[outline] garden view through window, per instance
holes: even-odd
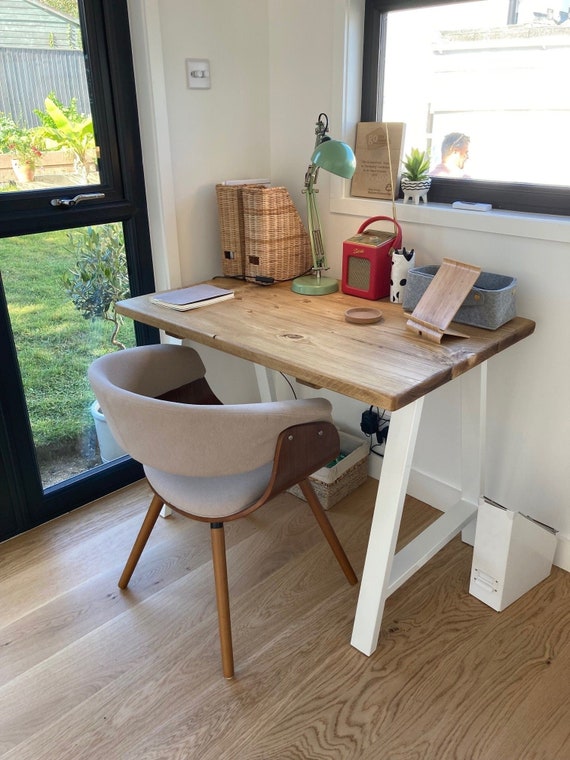
[[[77,0],[45,0],[45,2],[0,3],[0,70],[10,73],[0,81],[0,192],[26,191],[82,185],[99,184],[98,153],[91,112]]]
[[[384,57],[384,80],[378,83],[377,121],[406,122],[404,154],[414,147],[430,150],[432,175],[504,183],[522,183],[567,187],[570,161],[566,145],[570,127],[570,103],[565,84],[570,65],[570,0],[543,3],[538,0],[477,0],[403,10],[390,10],[386,15],[385,35],[380,42]],[[446,169],[446,155],[453,142],[458,161]],[[379,8],[398,4],[377,2]]]
[[[88,383],[87,368],[96,357],[114,350],[135,345],[133,323],[115,314],[114,305],[117,300],[128,296],[129,290],[122,227],[119,223],[0,239],[0,263],[38,463],[44,488],[48,487],[125,454],[111,437]]]
[[[94,44],[93,28],[103,16],[99,0],[13,0],[0,3],[0,195],[4,207],[30,220],[23,234],[0,236],[0,274],[28,419],[20,421],[23,429],[29,419],[34,458],[44,490],[92,471],[125,455],[111,436],[87,381],[87,367],[101,354],[137,344],[133,325],[115,314],[114,303],[130,294],[129,274],[122,216],[109,209],[103,222],[90,198],[111,198],[111,156],[108,105],[101,95],[105,88],[93,85],[101,71],[101,52]],[[74,218],[66,222],[64,213],[53,200],[71,200],[77,195],[85,196],[80,208],[81,224]],[[54,220],[39,219],[36,209],[53,208]]]

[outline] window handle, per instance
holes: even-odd
[[[50,201],[51,205],[57,207],[63,206],[64,207],[71,207],[85,201],[98,199],[106,197],[104,193],[89,193],[85,194],[79,194],[72,198],[55,198]]]

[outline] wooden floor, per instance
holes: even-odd
[[[471,549],[457,538],[387,601],[378,652],[368,659],[349,645],[358,588],[348,586],[304,503],[287,494],[250,517],[226,526],[237,678],[224,681],[220,669],[208,526],[178,517],[160,519],[127,592],[119,592],[116,583],[150,496],[141,483],[0,545],[0,758],[14,760],[271,760],[527,760],[568,760],[570,756],[570,574],[555,568],[549,578],[500,614],[467,594]],[[372,479],[328,513],[359,575],[362,568],[376,484]],[[400,537],[408,539],[438,513],[408,498]]]

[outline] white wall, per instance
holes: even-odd
[[[363,0],[130,0],[147,184],[162,187],[149,201],[156,265],[164,287],[203,279],[221,272],[214,183],[226,178],[270,175],[274,184],[286,185],[303,216],[302,180],[314,142],[314,121],[321,110],[330,116],[331,135],[352,141],[358,114]],[[570,376],[570,350],[563,323],[570,279],[570,219],[552,220],[507,214],[477,215],[429,205],[425,208],[397,207],[406,246],[416,248],[417,264],[436,263],[448,255],[518,278],[517,312],[538,322],[535,335],[489,362],[489,423],[487,495],[512,509],[517,509],[554,526],[563,535],[555,561],[570,570],[570,480],[566,463],[570,433],[570,419],[566,377]],[[458,390],[451,384],[430,397],[426,405],[410,489],[427,500],[435,493],[444,505],[455,497],[459,476],[456,432]],[[365,217],[392,213],[389,204],[347,197],[343,183],[322,173],[319,179],[320,207],[332,273],[340,277],[342,241],[352,235]],[[255,397],[251,368],[224,356],[205,356],[223,386],[224,397]],[[200,56],[211,60],[212,90],[186,90],[184,59]],[[342,425],[356,431],[364,405],[327,393],[335,405],[335,415]],[[171,176],[156,164],[159,153],[173,166]],[[165,104],[153,117],[152,101]],[[443,424],[435,445],[432,431]]]
[[[162,274],[158,287],[174,286],[207,278],[221,272],[216,211],[215,183],[226,179],[267,176],[270,170],[269,118],[268,11],[266,0],[243,0],[223,2],[207,0],[129,0],[146,178],[150,197],[151,230],[156,267]],[[185,61],[188,57],[210,59],[212,88],[208,89],[187,89]],[[169,261],[168,272],[163,272],[163,260],[172,252],[161,245],[160,238],[165,224],[168,228],[170,244],[177,246],[179,262]],[[160,196],[156,192],[156,175],[160,177]]]

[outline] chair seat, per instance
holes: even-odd
[[[273,463],[269,463],[249,472],[215,477],[193,477],[171,474],[148,466],[144,466],[146,476],[153,489],[164,501],[189,514],[214,520],[220,520],[238,512],[257,501],[265,491],[271,475]]]

